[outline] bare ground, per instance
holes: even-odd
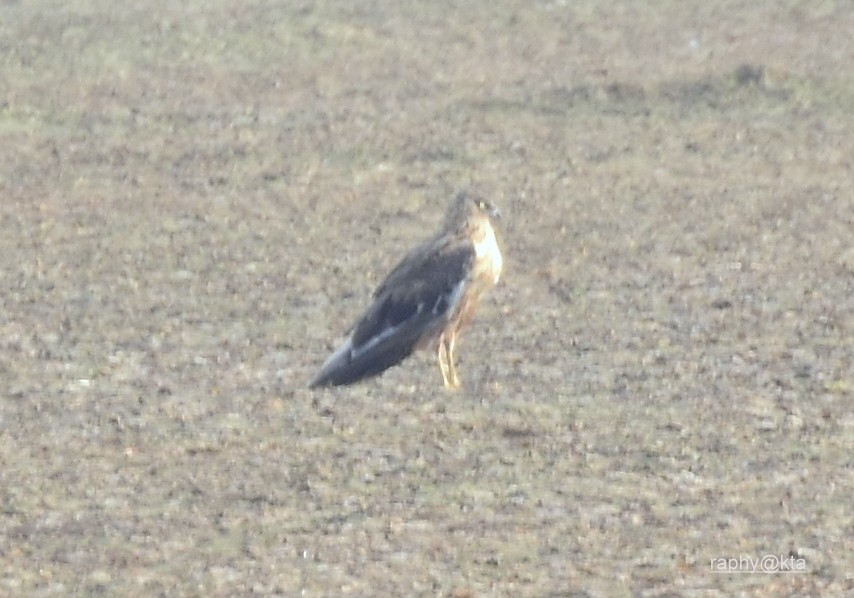
[[[274,3],[198,2],[127,7],[110,2],[11,2],[0,7],[0,595],[531,595],[838,595],[854,592],[854,353],[851,328],[854,315],[854,76],[854,9],[845,2],[656,3],[615,6],[600,2]],[[447,394],[428,355],[417,356],[375,380],[349,388],[312,392],[304,386],[399,254],[433,230],[452,191],[474,185],[502,207],[507,272],[459,348],[464,389]],[[711,571],[717,559],[775,555],[801,571],[765,575]]]

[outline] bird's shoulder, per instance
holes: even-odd
[[[450,235],[443,235],[425,242],[413,249],[394,267],[374,291],[373,295],[375,299],[387,294],[406,294],[414,291],[433,288],[437,289],[457,284],[470,272],[476,256],[475,246],[469,238]]]
[[[353,340],[357,346],[378,335],[397,329],[403,329],[406,323],[427,330],[433,322],[441,321],[458,300],[467,285],[476,255],[474,246],[470,240],[453,237],[440,237],[418,246],[401,260],[374,292],[374,301],[355,328]]]

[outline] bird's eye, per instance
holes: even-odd
[[[477,203],[479,209],[484,210],[486,210],[488,207],[487,203],[485,201],[481,200],[480,199]]]

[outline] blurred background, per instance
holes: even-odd
[[[494,595],[841,594],[854,590],[852,347],[854,92],[854,9],[846,2],[267,2],[18,2],[0,3],[0,593],[12,595]],[[503,209],[504,281],[487,298],[458,350],[464,387],[457,394],[444,391],[430,355],[417,356],[374,380],[340,390],[307,391],[306,383],[369,301],[370,292],[401,254],[436,228],[454,191],[474,187]],[[771,554],[803,563],[804,571],[765,576],[713,572],[713,559]]]

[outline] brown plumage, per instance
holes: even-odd
[[[436,236],[415,248],[393,269],[373,294],[373,302],[353,328],[350,338],[328,358],[309,386],[346,385],[380,373],[399,363],[417,349],[428,348],[435,350],[445,387],[457,388],[460,384],[454,361],[455,344],[460,331],[471,319],[481,296],[498,282],[503,263],[493,227],[493,220],[499,217],[498,210],[488,202],[470,194],[461,193],[451,203],[442,229]]]

